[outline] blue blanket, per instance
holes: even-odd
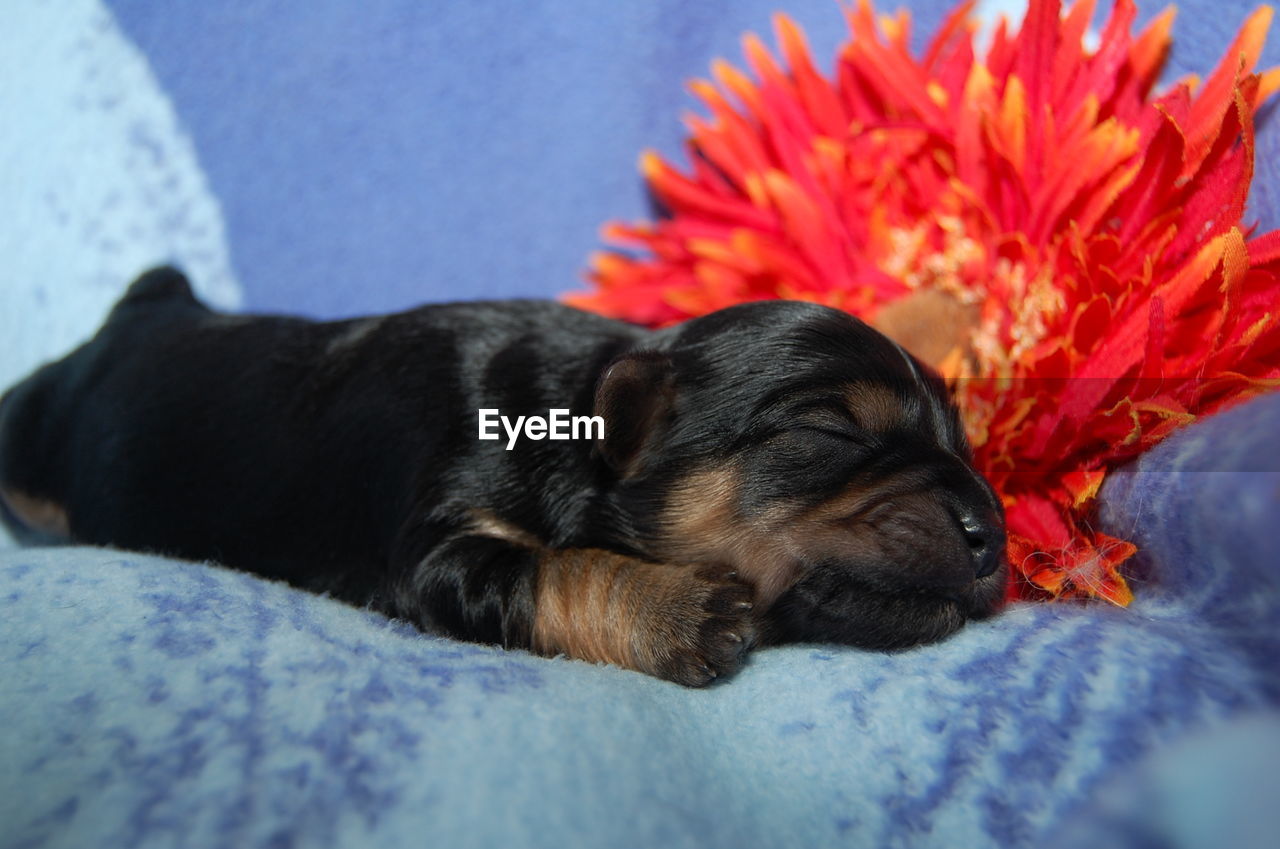
[[[1223,846],[1222,833],[1272,836],[1280,801],[1273,755],[1280,750],[1280,553],[1270,524],[1280,513],[1280,471],[1230,471],[1216,446],[1231,444],[1236,463],[1266,455],[1280,419],[1280,396],[1228,412],[1166,443],[1108,486],[1107,525],[1136,530],[1150,567],[1133,606],[1022,604],[941,644],[893,654],[811,645],[759,651],[733,681],[696,692],[622,670],[429,638],[379,616],[225,569],[89,548],[12,551],[0,557],[0,643],[4,670],[0,810],[4,846],[617,846],[1040,846],[1105,825],[1108,838],[1176,838],[1174,845]]]
[[[0,544],[0,847],[579,846],[1270,846],[1280,822],[1280,463],[1280,396],[1270,396],[1194,425],[1110,480],[1104,492],[1103,526],[1142,545],[1134,607],[1020,605],[941,644],[890,655],[814,645],[759,651],[735,680],[694,692],[621,670],[429,638],[376,615],[217,567],[89,548],[20,550]],[[736,56],[739,31],[768,28],[767,3],[309,4],[307,12],[246,2],[165,9],[133,0],[71,0],[10,10],[0,34],[0,103],[11,118],[0,133],[0,185],[16,210],[0,227],[9,278],[0,289],[0,387],[82,339],[129,276],[154,261],[178,260],[215,304],[337,315],[403,306],[418,300],[515,294],[550,295],[570,287],[603,219],[644,214],[634,156],[647,145],[676,152],[682,81],[718,55]],[[1244,3],[1185,2],[1172,70],[1209,69],[1248,10]],[[1271,228],[1280,223],[1278,132],[1263,121],[1252,215]],[[820,57],[844,36],[834,3],[787,2],[807,27]],[[916,7],[919,32],[932,29],[944,3]]]

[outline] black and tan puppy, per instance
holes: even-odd
[[[0,403],[0,506],[19,539],[102,544],[220,562],[386,612],[431,632],[623,666],[697,686],[735,669],[752,642],[821,641],[889,649],[937,639],[996,608],[1005,583],[1003,513],[988,484],[974,471],[958,420],[941,384],[887,338],[846,314],[807,303],[769,302],[742,305],[654,333],[543,301],[433,305],[399,314],[334,322],[218,314],[200,304],[179,272],[160,268],[137,280],[92,341],[13,388]],[[556,429],[574,435],[554,409],[579,418],[578,438],[548,438]]]

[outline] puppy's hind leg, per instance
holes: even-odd
[[[202,319],[210,311],[197,300],[186,277],[174,267],[159,267],[142,274],[130,285],[94,338],[58,361],[44,365],[0,397],[0,520],[24,544],[49,544],[69,541],[74,523],[66,505],[77,503],[72,496],[75,480],[84,478],[84,470],[70,466],[76,453],[73,437],[78,422],[91,417],[80,400],[119,357],[119,352],[133,350],[137,336],[177,320]]]
[[[70,539],[69,517],[57,500],[43,493],[48,486],[35,462],[39,448],[38,442],[44,393],[42,384],[29,380],[0,396],[0,520],[18,542],[25,545],[44,545],[64,543]]]
[[[64,508],[53,501],[31,497],[19,491],[0,488],[0,520],[19,543],[26,546],[64,544],[70,541],[69,518]]]

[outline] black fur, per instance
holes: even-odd
[[[671,492],[695,470],[730,463],[742,474],[735,515],[746,524],[778,504],[810,510],[855,484],[929,499],[928,515],[886,520],[874,544],[802,555],[795,581],[762,615],[764,631],[773,640],[827,640],[891,647],[937,638],[995,607],[1003,581],[1002,513],[989,488],[971,468],[963,435],[942,386],[875,331],[843,313],[802,302],[769,302],[739,306],[655,333],[548,302],[464,303],[424,307],[395,315],[331,322],[219,314],[198,303],[179,271],[158,268],[136,280],[93,340],[10,390],[0,402],[0,488],[65,508],[73,540],[217,561],[406,618],[427,630],[520,648],[531,645],[539,550],[598,548],[650,560],[672,544],[663,521]],[[605,415],[605,441],[491,441],[477,440],[477,410],[483,406],[513,417],[568,407],[573,415]],[[904,425],[882,433],[860,428],[833,392],[853,381],[873,382],[898,393]],[[533,544],[475,531],[476,515],[491,516],[537,541]],[[5,523],[28,542],[49,542],[2,500]]]

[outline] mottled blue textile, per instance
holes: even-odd
[[[1276,781],[1276,764],[1280,762],[1280,713],[1272,711],[1244,717],[1238,721],[1202,732],[1158,750],[1144,759],[1137,769],[1126,770],[1100,787],[1087,807],[1088,816],[1075,817],[1061,824],[1046,841],[1046,846],[1110,849],[1121,847],[1195,847],[1199,849],[1274,849],[1280,829],[1280,785]]]
[[[1114,845],[1139,846],[1145,834],[1173,834],[1173,845],[1193,845],[1206,820],[1269,828],[1279,809],[1222,782],[1275,770],[1239,737],[1276,747],[1277,727],[1251,718],[1280,702],[1280,580],[1268,521],[1202,521],[1223,513],[1280,518],[1280,472],[1214,472],[1216,447],[1224,442],[1262,451],[1280,424],[1280,395],[1208,421],[1159,447],[1107,490],[1110,527],[1136,523],[1155,557],[1129,611],[1102,605],[1020,605],[941,644],[892,655],[804,645],[757,652],[739,677],[705,691],[692,691],[621,670],[428,638],[378,616],[227,570],[96,549],[16,550],[0,555],[1,846],[402,846],[439,845],[626,846],[1039,846],[1085,827],[1095,809]],[[1183,768],[1141,765],[1192,733],[1226,734],[1238,716],[1248,723],[1201,773],[1203,743]],[[1131,789],[1131,803],[1103,791],[1110,781]]]
[[[848,32],[837,0],[500,0],[451,2],[321,0],[304,4],[237,2],[156,5],[152,0],[106,0],[121,25],[143,50],[188,130],[226,215],[233,262],[250,307],[329,316],[404,307],[420,301],[520,295],[552,296],[579,286],[586,256],[599,246],[598,227],[607,220],[644,218],[650,212],[637,167],[638,153],[650,147],[683,162],[681,114],[700,107],[684,86],[689,77],[706,77],[716,56],[745,66],[739,38],[750,29],[774,44],[769,15],[781,8],[805,27],[818,67],[833,68],[836,48]],[[1180,2],[1169,76],[1212,70],[1255,3],[1251,0],[1188,0]],[[1268,227],[1280,225],[1280,135],[1264,126],[1258,138],[1256,212]],[[917,45],[933,34],[954,0],[882,0],[884,12],[903,4],[912,11]],[[988,0],[977,5],[985,14],[1008,10],[1017,21],[1024,6],[1015,0]],[[1148,20],[1168,4],[1163,0],[1139,0],[1139,20]],[[1280,39],[1272,39],[1263,64],[1280,64]]]
[[[1134,607],[1019,605],[940,644],[894,655],[805,646],[758,652],[734,681],[695,692],[620,670],[428,638],[375,615],[216,567],[88,548],[0,550],[0,849],[21,847],[816,846],[1260,847],[1280,829],[1280,572],[1279,395],[1195,425],[1112,478],[1104,492],[1103,527],[1143,545]],[[805,23],[822,65],[844,33],[835,4],[826,0],[680,2],[306,3],[157,4],[125,0],[68,0],[7,8],[0,36],[0,192],[8,201],[0,235],[9,273],[0,288],[0,385],[89,332],[126,278],[148,263],[175,258],[194,270],[203,295],[225,305],[343,316],[431,300],[514,294],[552,295],[571,287],[603,220],[646,213],[634,159],[645,146],[677,155],[684,81],[720,54],[736,58],[739,31],[768,29],[768,10],[781,5]],[[1246,2],[1182,2],[1172,71],[1210,69],[1249,10]],[[1280,222],[1280,133],[1263,117],[1251,215],[1272,228]],[[921,33],[933,29],[946,3],[912,3]]]

